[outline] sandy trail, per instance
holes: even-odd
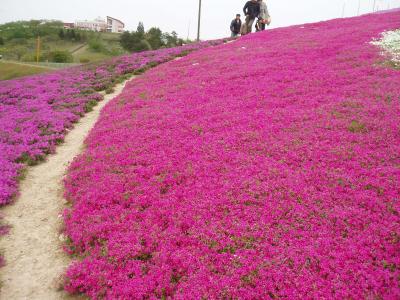
[[[89,113],[76,124],[73,130],[68,133],[63,144],[57,148],[57,153],[49,156],[46,162],[34,167],[29,167],[26,178],[20,183],[20,195],[14,204],[4,207],[1,212],[5,215],[5,223],[11,225],[10,233],[6,236],[0,238],[0,248],[6,260],[6,266],[0,269],[1,290],[0,291],[0,299],[73,299],[62,290],[60,276],[72,260],[62,250],[62,237],[59,232],[62,225],[61,213],[65,207],[65,201],[63,197],[63,178],[71,161],[83,150],[83,142],[90,130],[95,124],[103,107],[123,90],[126,82],[115,87],[115,92],[108,95]]]

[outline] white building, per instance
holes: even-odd
[[[81,21],[76,21],[75,24],[75,28],[79,29],[92,31],[101,32],[107,31],[107,23],[102,19],[100,18],[98,18],[93,21],[87,21],[89,20]]]
[[[118,33],[122,33],[124,30],[125,24],[121,21],[117,19],[113,18],[109,16],[107,16],[107,31],[109,32]]]
[[[124,23],[117,19],[107,16],[107,20],[106,21],[103,19],[99,17],[93,21],[87,21],[89,20],[81,21],[76,21],[75,24],[75,28],[85,30],[100,32],[105,32],[122,33],[124,30]]]

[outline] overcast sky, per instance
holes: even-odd
[[[77,20],[90,20],[100,16],[104,18],[108,15],[121,20],[126,24],[126,29],[131,30],[136,29],[138,22],[143,21],[146,29],[155,26],[159,27],[164,31],[177,31],[180,37],[186,38],[188,34],[190,38],[195,38],[197,30],[197,22],[198,0],[82,0],[0,0],[0,23],[18,20],[41,19],[56,19],[71,23]],[[357,15],[359,1],[360,1],[360,14],[372,11],[374,0],[267,0],[272,20],[271,28],[312,22],[342,17],[344,11],[344,17]],[[229,35],[229,23],[236,13],[241,13],[245,0],[203,0],[201,39],[208,39],[224,37]],[[376,8],[381,9],[400,7],[400,0],[376,0]]]

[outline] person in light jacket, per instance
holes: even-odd
[[[269,25],[271,21],[270,15],[265,0],[258,0],[258,1],[260,8],[260,12],[258,18],[259,18],[258,25],[258,30],[261,31],[265,30],[267,24],[268,25]]]

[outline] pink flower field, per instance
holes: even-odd
[[[9,203],[18,192],[18,179],[26,163],[35,164],[43,160],[46,154],[54,152],[56,144],[62,142],[68,128],[95,105],[103,96],[97,92],[103,90],[112,91],[113,86],[134,74],[141,73],[146,69],[179,56],[183,56],[190,52],[221,43],[225,40],[217,40],[187,45],[180,47],[151,51],[118,57],[100,64],[93,64],[43,75],[32,76],[14,80],[0,82],[0,206]]]
[[[69,292],[85,294],[94,299],[400,299],[400,71],[389,67],[379,48],[369,43],[383,32],[400,28],[400,11],[385,13],[273,30],[246,36],[232,43],[198,51],[178,61],[163,64],[130,83],[121,95],[106,106],[99,121],[86,140],[87,150],[72,163],[66,182],[66,196],[72,205],[64,214],[68,238],[67,251],[79,259],[67,270],[66,287]]]

